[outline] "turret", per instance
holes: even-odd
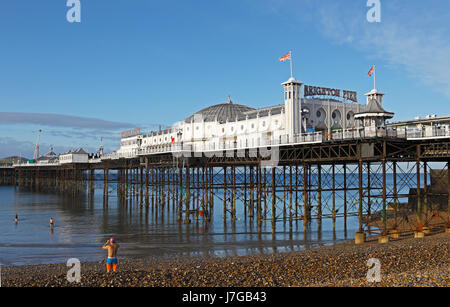
[[[286,132],[290,139],[294,136],[302,133],[301,110],[301,86],[304,84],[292,77],[290,79],[282,84],[284,88],[285,122],[285,126]]]

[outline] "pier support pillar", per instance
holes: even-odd
[[[394,230],[390,230],[389,233],[389,234],[392,239],[396,239],[400,238],[400,234],[398,230],[396,229],[392,229]]]
[[[382,244],[390,242],[389,241],[389,236],[387,235],[382,235],[378,237],[378,243]]]
[[[425,235],[423,231],[415,231],[414,234],[414,238],[424,238]]]
[[[190,176],[190,167],[188,163],[186,166],[186,190],[185,209],[185,215],[184,224],[188,224],[191,222],[190,217],[190,196],[191,198],[190,187],[191,183]]]
[[[272,210],[272,233],[273,237],[275,235],[276,227],[276,168],[274,167],[272,167]]]
[[[358,233],[362,233],[364,232],[363,227],[363,172],[362,168],[363,168],[362,164],[362,160],[360,158],[358,166],[359,182],[358,193],[359,191],[359,204],[358,213],[359,229]]]
[[[417,209],[416,207],[417,213],[417,227],[416,231],[417,233],[422,233],[422,237],[423,237],[422,228],[423,227],[422,212],[421,188],[420,179],[420,145],[418,145],[417,148],[416,174],[417,178],[417,190],[416,194],[417,198]],[[416,235],[418,236],[415,235],[415,237],[421,237],[421,234]]]
[[[366,234],[363,232],[356,232],[355,235],[355,244],[362,244],[364,243],[366,238]]]
[[[450,159],[447,163],[447,175],[448,179],[447,196],[448,200],[447,211],[447,225],[446,232],[449,233],[450,233]]]

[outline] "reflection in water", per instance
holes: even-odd
[[[214,211],[211,217],[211,222],[204,222],[202,217],[191,215],[191,224],[178,223],[173,205],[143,207],[135,197],[121,199],[112,191],[105,202],[102,196],[103,189],[96,189],[94,195],[80,194],[75,198],[63,194],[39,193],[16,189],[12,187],[0,187],[0,196],[3,201],[0,211],[0,264],[11,265],[64,262],[73,257],[78,258],[82,261],[100,261],[105,255],[101,248],[104,241],[113,236],[121,246],[119,257],[177,257],[181,256],[206,257],[239,256],[253,254],[266,254],[299,250],[342,241],[347,238],[347,226],[353,233],[357,227],[357,218],[347,218],[348,225],[344,225],[342,220],[338,219],[333,232],[331,220],[325,218],[319,226],[315,220],[305,224],[301,219],[293,222],[293,230],[291,234],[286,223],[281,222],[277,227],[276,232],[272,234],[271,221],[263,222],[260,233],[255,219],[248,218],[242,204],[237,203],[237,220],[223,220],[223,207],[219,198],[214,201]],[[14,225],[12,221],[16,211],[21,217],[20,223]],[[48,220],[53,216],[57,224],[49,228]]]

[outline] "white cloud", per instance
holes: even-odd
[[[368,23],[365,14],[369,8],[359,5],[364,2],[355,1],[349,6],[350,2],[336,1],[331,3],[320,1],[317,7],[318,22],[318,29],[323,35],[339,44],[349,44],[357,49],[369,54],[375,59],[380,59],[394,66],[398,66],[405,70],[409,75],[449,97],[450,97],[450,40],[449,13],[435,1],[424,6],[425,2],[421,2],[422,6],[416,7],[409,2],[392,0],[388,1],[382,1],[382,18],[380,23]]]
[[[104,130],[130,128],[134,126],[128,123],[108,121],[100,119],[67,115],[59,114],[33,113],[18,112],[0,112],[0,124],[31,124],[48,126],[59,127],[84,128],[101,129],[106,129]]]

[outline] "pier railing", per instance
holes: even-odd
[[[165,153],[175,153],[179,154],[193,152],[203,152],[227,150],[234,150],[289,145],[312,144],[326,142],[367,139],[376,138],[392,138],[405,139],[450,137],[450,130],[437,128],[431,129],[409,129],[398,127],[361,127],[359,128],[335,130],[330,133],[324,132],[315,132],[296,135],[292,137],[288,135],[284,135],[274,138],[260,138],[251,143],[239,141],[215,142],[206,142],[198,144],[169,144],[152,147],[147,147],[138,149],[124,153],[115,153],[103,155],[102,160],[109,159],[134,158],[143,155],[147,155]]]
[[[326,142],[368,139],[375,138],[394,138],[412,140],[434,139],[441,138],[450,138],[450,128],[446,126],[444,127],[429,127],[410,129],[399,127],[363,127],[350,129],[334,130],[330,133],[324,132],[315,132],[296,135],[292,137],[288,135],[283,135],[273,138],[259,138],[253,143],[232,141],[224,142],[206,142],[194,145],[188,144],[169,144],[152,147],[137,148],[127,152],[116,152],[89,159],[89,163],[99,163],[103,160],[129,159],[144,155],[167,153],[181,154],[186,153],[197,153],[214,151],[259,148],[274,146],[296,145],[307,144],[314,144]],[[55,166],[60,165],[59,161],[38,161],[35,163],[14,163],[12,167]]]
[[[450,137],[450,131],[449,127],[423,127],[425,128],[408,129],[407,132],[407,138],[408,140],[421,139],[428,139],[433,138],[431,139],[442,138],[446,138]]]

